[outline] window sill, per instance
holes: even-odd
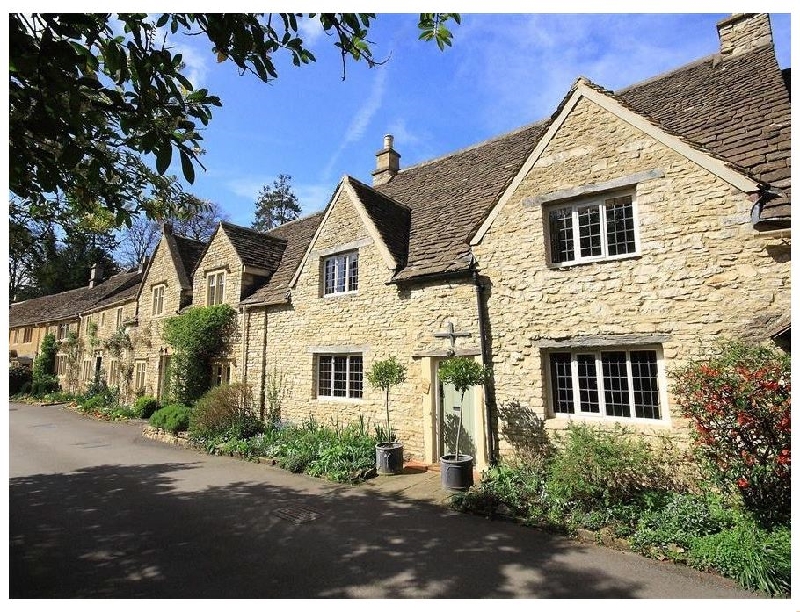
[[[634,418],[624,417],[612,417],[600,415],[580,414],[569,414],[551,413],[546,417],[546,422],[557,423],[567,423],[572,422],[588,424],[614,424],[645,426],[652,426],[658,428],[670,428],[671,424],[669,420],[663,418],[659,419]]]
[[[341,298],[358,295],[358,290],[351,291],[323,294],[322,297],[324,299],[334,299]]]
[[[568,270],[574,267],[578,267],[596,264],[626,260],[639,259],[642,257],[642,253],[635,253],[619,256],[591,259],[563,263],[559,264],[547,263],[546,268],[553,270]]]
[[[365,399],[361,398],[340,397],[328,396],[319,396],[319,395],[312,399],[315,401],[321,402],[340,403],[363,403]]]

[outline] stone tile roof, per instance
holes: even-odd
[[[222,221],[221,228],[227,235],[242,262],[246,265],[270,271],[277,268],[286,246],[281,238],[270,233],[263,233]]]
[[[790,130],[790,98],[784,75],[778,66],[772,46],[763,46],[751,52],[724,58],[714,55],[658,77],[617,92],[618,96],[635,110],[659,123],[668,130],[691,140],[720,158],[743,168],[755,179],[770,185],[785,194],[767,204],[762,215],[790,217],[790,159],[791,153]]]
[[[60,293],[32,299],[9,305],[9,327],[12,328],[78,318],[81,313],[94,311],[118,302],[135,299],[142,276],[138,271],[117,274],[92,288],[88,286]]]
[[[196,240],[173,234],[169,234],[167,237],[173,248],[173,260],[181,283],[184,288],[190,290],[192,289],[192,277],[194,269],[199,261],[206,247],[206,242]]]
[[[353,188],[376,227],[383,241],[398,265],[398,270],[405,267],[407,258],[411,217],[410,209],[351,177],[347,177],[348,182]]]
[[[244,305],[274,305],[287,303],[289,285],[322,219],[324,213],[321,212],[284,224],[268,232],[268,236],[285,245],[280,261],[266,284],[257,290],[240,303]]]
[[[395,277],[396,281],[429,275],[465,271],[470,267],[469,240],[484,220],[499,197],[517,173],[546,128],[546,123],[537,123],[514,132],[438,159],[402,170],[388,183],[376,186],[375,190],[407,206],[411,211],[407,264]]]

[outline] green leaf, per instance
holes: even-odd
[[[157,171],[160,175],[164,175],[171,163],[172,151],[171,143],[168,140],[164,146],[163,142],[159,147],[155,149],[156,157],[156,167]]]
[[[185,178],[190,184],[194,184],[195,174],[194,167],[191,159],[189,155],[182,149],[180,151],[180,156],[182,168],[183,173]]]

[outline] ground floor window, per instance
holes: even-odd
[[[212,365],[212,385],[218,386],[230,383],[231,375],[231,367],[229,362],[221,362]]]
[[[620,349],[595,351],[585,350],[551,352],[549,358],[552,410],[557,415],[570,414],[655,420],[662,419],[659,382],[659,364],[657,351],[651,348],[643,349]]]
[[[135,367],[134,389],[137,391],[143,391],[145,387],[146,379],[146,369],[147,361],[136,361]]]
[[[363,397],[363,359],[361,354],[351,355],[319,355],[317,359],[317,378],[318,384],[317,389],[319,397],[353,398],[358,399]]]
[[[119,386],[119,362],[115,359],[110,362],[108,384],[112,386]]]
[[[66,375],[67,371],[67,361],[68,357],[65,355],[57,355],[56,358],[55,371],[58,376]]]
[[[87,359],[83,361],[83,381],[86,382],[91,381],[93,373],[92,361]]]

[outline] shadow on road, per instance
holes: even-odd
[[[178,463],[126,466],[104,465],[64,474],[47,474],[10,479],[10,598],[46,597],[259,598],[435,597],[452,598],[516,597],[636,598],[641,584],[598,569],[575,570],[574,555],[587,555],[586,550],[562,538],[504,523],[492,523],[478,517],[456,514],[440,508],[344,486],[313,494],[260,482],[242,482],[188,493],[175,486],[176,478],[202,464]]]

